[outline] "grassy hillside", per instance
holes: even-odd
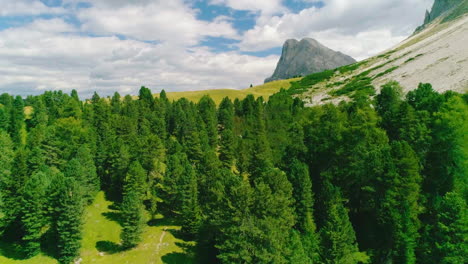
[[[197,102],[205,95],[209,95],[218,105],[223,98],[227,96],[232,99],[239,98],[237,99],[242,99],[249,94],[253,94],[256,98],[262,96],[266,99],[271,95],[277,92],[282,88],[289,89],[292,81],[296,81],[301,78],[293,78],[295,79],[281,80],[275,81],[260,85],[245,89],[240,90],[230,89],[219,89],[196,91],[172,92],[167,92],[167,97],[171,100],[177,100],[184,97],[191,101]]]
[[[443,92],[449,90],[466,93],[468,85],[466,78],[468,71],[468,47],[465,40],[468,32],[468,0],[466,0],[459,6],[446,16],[454,18],[444,22],[439,19],[430,24],[422,30],[413,35],[392,49],[386,52],[357,63],[336,69],[307,76],[292,85],[290,89],[291,93],[305,101],[309,106],[350,100],[360,96],[374,96],[383,84],[393,80],[401,84],[405,93],[417,88],[419,83],[431,83],[436,91]]]
[[[118,243],[120,238],[119,212],[111,209],[112,203],[105,200],[103,192],[100,192],[92,205],[88,206],[85,215],[85,222],[83,230],[83,237],[81,255],[82,260],[80,264],[104,264],[127,263],[142,263],[147,264],[170,263],[193,263],[193,261],[186,252],[184,248],[189,248],[193,245],[177,238],[174,235],[180,227],[174,225],[163,219],[156,220],[154,225],[148,225],[144,232],[142,241],[136,248],[126,251],[120,251]],[[0,242],[0,264],[58,264],[57,260],[42,253],[34,258],[22,260],[15,256],[10,255],[14,250],[9,249],[9,245],[4,242]]]

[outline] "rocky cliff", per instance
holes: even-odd
[[[420,31],[421,30],[428,24],[448,11],[460,5],[463,2],[467,0],[435,0],[430,12],[427,9],[426,12],[425,17],[423,25],[422,25],[416,29],[416,31]]]
[[[304,76],[312,73],[319,72],[329,69],[333,69],[342,66],[354,63],[355,61],[353,58],[340,52],[334,51],[326,47],[315,40],[310,38],[305,38],[300,41],[293,39],[287,40],[283,46],[281,57],[273,74],[271,77],[266,79],[265,82],[268,82],[276,80],[285,79],[297,76]]]

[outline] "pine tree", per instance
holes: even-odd
[[[359,251],[354,230],[349,219],[348,213],[343,203],[340,193],[335,187],[328,183],[324,183],[324,188],[328,197],[327,206],[327,215],[325,225],[320,229],[321,245],[320,255],[322,263],[331,264],[350,264],[362,262],[366,263],[368,259],[365,253],[358,252]]]
[[[435,114],[435,124],[433,130],[433,141],[432,146],[427,158],[427,166],[425,169],[426,178],[425,185],[425,189],[432,194],[442,196],[447,192],[455,190],[468,199],[468,169],[467,163],[468,157],[468,105],[463,102],[461,98],[457,96],[449,99],[446,103],[441,106],[440,112]]]
[[[454,192],[448,192],[443,198],[438,208],[438,213],[436,230],[435,234],[436,240],[436,253],[433,259],[434,263],[449,264],[461,264],[466,263],[468,252],[468,208],[464,199],[458,194]]]
[[[254,216],[253,222],[257,230],[252,235],[252,239],[256,242],[251,252],[254,263],[283,263],[287,254],[287,247],[289,240],[288,234],[295,222],[292,201],[292,187],[287,178],[284,172],[274,168],[267,168],[260,177],[254,181],[253,192],[253,202],[251,211]]]
[[[0,131],[0,206],[3,216],[1,219],[1,223],[0,227],[3,227],[9,224],[10,221],[12,221],[16,214],[17,207],[16,194],[17,190],[15,184],[15,175],[12,174],[12,169],[14,157],[14,146],[9,134],[4,131]]]
[[[179,143],[173,140],[168,148],[167,168],[164,176],[163,185],[163,194],[162,192],[164,203],[165,205],[170,212],[174,212],[180,211],[182,198],[182,188],[181,179],[186,171],[182,165],[182,159],[186,156],[181,153],[181,147]]]
[[[126,195],[124,194],[128,192],[135,191],[139,196],[142,202],[145,197],[147,189],[147,176],[146,172],[138,161],[135,161],[131,163],[126,176],[124,185],[123,194]]]
[[[210,148],[215,148],[218,143],[217,122],[218,124],[216,113],[216,106],[213,100],[208,96],[203,96],[200,100],[198,104],[198,110],[203,121],[204,125],[204,129],[207,133]]]
[[[312,185],[309,174],[307,165],[304,164],[296,159],[294,159],[289,170],[288,177],[293,187],[293,197],[295,202],[294,205],[296,218],[296,229],[301,232],[301,236],[304,241],[303,246],[311,259],[314,260],[317,253],[318,239],[315,233],[316,232],[316,228],[313,217],[313,203],[314,205],[312,190]]]
[[[181,195],[182,199],[181,204],[182,231],[192,236],[195,236],[200,226],[201,217],[201,213],[199,205],[198,196],[197,178],[195,172],[190,164],[186,160],[183,164],[184,170],[184,174],[182,175],[181,182],[182,193]]]
[[[0,105],[0,130],[7,131],[9,131],[10,127],[10,116],[9,109],[4,106],[5,105]]]
[[[147,88],[143,86],[140,88],[139,95],[139,99],[145,106],[146,107],[152,108],[154,104],[154,97],[150,89]]]
[[[59,251],[58,256],[59,262],[62,264],[69,264],[78,258],[81,245],[82,231],[83,217],[84,203],[78,182],[74,179],[67,176],[62,183],[64,183],[58,195],[56,218],[57,246]]]
[[[230,99],[228,97],[224,97],[219,106],[218,113],[218,122],[221,127],[221,130],[232,130],[234,127],[234,106]]]
[[[395,167],[393,171],[389,173],[387,177],[388,185],[384,200],[382,204],[382,219],[384,219],[384,229],[390,234],[389,243],[385,248],[390,250],[391,256],[395,263],[416,263],[415,250],[416,244],[418,237],[419,221],[418,216],[421,210],[418,203],[420,200],[420,189],[421,177],[419,173],[419,166],[417,156],[411,148],[406,142],[396,141],[392,143],[392,154]],[[385,240],[384,236],[381,240]]]
[[[111,99],[111,110],[113,114],[119,114],[121,111],[121,103],[122,105],[121,99],[121,95],[117,92],[115,92]]]
[[[85,201],[89,204],[93,201],[95,196],[99,190],[100,186],[100,182],[98,177],[94,160],[91,151],[87,145],[82,145],[77,151],[75,158],[78,161],[82,168],[82,173],[81,177],[83,186],[85,190],[84,193],[84,197]]]
[[[291,232],[289,246],[289,254],[287,259],[287,263],[304,264],[309,264],[313,263],[309,256],[308,252],[305,249],[301,241],[301,237],[298,231],[292,230]]]
[[[26,143],[26,132],[24,108],[24,100],[20,96],[16,96],[13,102],[13,106],[11,111],[10,134],[15,145],[20,146],[24,146]]]
[[[141,235],[143,231],[144,223],[144,210],[140,194],[137,189],[129,187],[127,192],[124,193],[123,200],[121,206],[122,220],[122,230],[120,236],[122,243],[122,247],[126,249],[134,247],[141,241]]]
[[[31,257],[37,254],[40,249],[40,239],[43,234],[43,230],[47,223],[47,213],[46,208],[48,204],[47,192],[50,184],[50,180],[47,175],[42,172],[37,172],[29,178],[21,192],[22,196],[21,199],[21,222],[25,232],[25,234],[22,239],[25,243],[24,249],[26,254]]]
[[[380,94],[376,96],[376,109],[382,119],[381,122],[381,126],[387,131],[387,135],[392,139],[398,138],[399,130],[399,126],[397,118],[397,114],[401,102],[402,92],[402,88],[397,82],[393,81],[382,86]]]

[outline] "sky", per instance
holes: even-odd
[[[395,45],[409,36],[423,22],[425,10],[431,7],[433,0],[166,0],[0,0],[0,92],[21,95],[40,94],[47,90],[62,90],[66,92],[76,89],[82,97],[89,97],[95,91],[104,96],[111,95],[116,91],[122,94],[137,94],[141,86],[149,87],[154,92],[196,90],[227,88],[240,89],[259,84],[273,73],[280,56],[282,44],[288,39],[310,37],[333,49],[361,60],[377,54]]]

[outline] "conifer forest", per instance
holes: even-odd
[[[80,256],[84,212],[101,190],[118,212],[121,226],[119,250],[126,251],[138,246],[149,223],[169,220],[181,226],[178,235],[187,241],[193,241],[197,263],[313,263],[336,264],[371,263],[438,263],[463,264],[468,262],[468,95],[454,92],[438,93],[427,83],[404,95],[398,82],[389,82],[373,97],[356,95],[352,101],[308,107],[284,89],[268,98],[250,96],[232,101],[227,97],[218,105],[207,95],[195,103],[183,98],[176,101],[168,99],[164,90],[155,97],[148,88],[141,87],[138,97],[115,95],[101,98],[96,92],[89,100],[80,99],[75,89],[71,94],[56,91],[25,97],[2,94],[0,100],[0,223],[1,243],[10,245],[27,259],[46,249],[62,264],[74,263]]]

